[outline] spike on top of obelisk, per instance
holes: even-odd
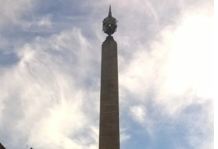
[[[110,4],[109,9],[108,17],[112,17],[111,5]]]

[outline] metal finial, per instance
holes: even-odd
[[[110,4],[108,16],[103,20],[103,31],[110,36],[111,35],[116,31],[117,26],[116,22],[117,23],[116,19],[112,16],[111,6]]]
[[[111,6],[110,4],[109,8],[109,12],[108,16],[111,17],[112,17]]]

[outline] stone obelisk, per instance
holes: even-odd
[[[5,149],[5,148],[0,142],[0,149]]]
[[[102,45],[102,53],[101,74],[101,82],[100,103],[100,123],[99,144],[99,149],[119,149],[120,147],[119,130],[119,104],[118,83],[118,67],[117,48],[117,44],[115,40],[113,39],[112,35],[116,30],[117,26],[116,23],[116,19],[112,17],[111,7],[110,6],[108,17],[106,17],[103,21],[103,31],[108,35]]]

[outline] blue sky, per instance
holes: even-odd
[[[118,19],[118,28],[114,36],[118,44],[119,68],[120,116],[121,149],[208,149],[213,147],[213,100],[217,97],[215,89],[211,88],[212,78],[211,58],[212,50],[213,16],[213,1],[197,0],[114,0],[88,0],[84,1],[68,0],[21,0],[13,1],[0,0],[0,124],[0,140],[8,149],[27,148],[31,146],[37,149],[98,149],[98,144],[100,85],[100,71],[101,45],[106,36],[102,31],[102,20],[107,16],[109,4],[112,5],[113,16]]]

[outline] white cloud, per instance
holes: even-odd
[[[190,100],[191,97],[202,97],[200,99],[206,99],[216,98],[211,96],[211,90],[210,85],[211,81],[209,68],[211,63],[210,60],[210,56],[212,41],[212,18],[204,13],[196,15],[190,13],[180,16],[184,19],[178,19],[180,25],[168,26],[161,32],[161,40],[152,42],[150,46],[142,45],[139,50],[135,53],[131,62],[128,67],[121,72],[120,81],[121,86],[129,92],[131,92],[138,96],[140,100],[147,100],[143,98],[148,94],[149,89],[154,88],[158,91],[158,95],[156,98],[157,102],[166,105],[169,110],[173,113],[183,107],[182,104],[188,105],[193,102],[199,102]]]
[[[27,144],[37,148],[68,149],[72,148],[79,149],[87,148],[92,149],[97,148],[98,134],[99,71],[100,67],[100,41],[103,37],[99,29],[93,24],[81,29],[64,29],[59,33],[46,38],[36,34],[33,41],[29,42],[25,41],[23,45],[15,49],[19,62],[11,67],[0,69],[0,137],[2,141],[8,148],[15,149],[17,145],[25,146]],[[122,1],[112,1],[114,15],[119,17],[118,31],[115,35],[119,44],[120,96],[121,103],[125,109],[121,110],[130,112],[123,115],[128,114],[152,136],[162,114],[168,116],[173,120],[184,119],[177,117],[182,115],[185,108],[192,104],[201,104],[204,110],[206,106],[211,107],[209,99],[214,98],[215,90],[209,90],[208,77],[207,68],[210,63],[204,63],[210,59],[206,49],[210,46],[211,23],[211,16],[209,3],[203,2],[190,2],[181,0],[177,1],[170,0],[166,1],[132,1]],[[183,117],[189,127],[191,135],[188,142],[194,145],[198,143],[206,146],[211,143],[210,134],[201,130],[211,130],[212,120],[210,121],[212,111],[209,107],[202,115],[193,121],[192,117],[187,120],[187,114]],[[23,14],[35,3],[30,0],[21,0],[14,2],[5,0],[0,7],[0,26],[10,23],[14,24],[18,23]],[[51,17],[47,13],[37,21],[21,22],[24,28],[31,24],[47,29],[53,26]],[[127,129],[121,129],[121,143],[131,142],[133,138]],[[149,102],[157,104],[159,117],[153,117],[155,112],[145,108]],[[85,36],[81,33],[92,29],[97,39],[88,39],[89,33]],[[102,5],[97,1],[92,4],[98,13],[102,15]],[[203,132],[204,137],[208,136],[208,140],[201,142],[205,138],[195,135],[198,131]],[[0,46],[11,43],[1,36]],[[128,129],[134,129],[129,125]],[[199,126],[198,120],[202,121]]]
[[[87,50],[92,50],[87,48],[88,43],[79,30],[74,29],[59,34],[47,39],[37,39],[35,42],[26,44],[25,46],[19,49],[18,54],[20,60],[18,64],[1,72],[1,76],[0,79],[2,84],[0,93],[1,103],[1,114],[0,121],[2,122],[0,131],[5,133],[9,136],[11,140],[5,144],[10,148],[16,148],[16,139],[24,140],[23,144],[19,144],[23,146],[27,144],[41,149],[48,148],[79,148],[84,148],[84,146],[92,148],[96,145],[96,135],[91,135],[94,131],[91,129],[95,126],[92,117],[88,118],[84,106],[89,106],[97,103],[97,100],[91,102],[91,97],[97,98],[95,92],[99,92],[94,90],[90,94],[89,99],[87,95],[88,91],[84,91],[81,86],[77,86],[77,77],[84,77],[87,69],[93,60],[89,58],[89,55],[83,55],[81,54]],[[69,54],[76,59],[72,63],[70,59],[61,54]],[[85,70],[82,72],[76,71],[81,67]],[[92,110],[97,116],[97,108]],[[16,101],[18,104],[14,107],[12,103]],[[84,129],[90,130],[82,135]],[[87,57],[83,60],[79,59],[79,57]],[[15,137],[16,132],[20,134]],[[54,52],[60,52],[57,54]],[[7,128],[5,132],[4,128]]]
[[[144,107],[140,106],[134,106],[130,108],[130,111],[133,116],[134,119],[138,122],[143,124],[145,120],[146,116],[146,114],[144,110]]]
[[[213,22],[212,15],[210,10],[211,6],[203,2],[197,5],[196,9],[190,6],[187,10],[184,7],[181,15],[177,15],[176,21],[162,28],[161,32],[147,45],[146,43],[128,44],[127,42],[128,49],[134,49],[131,59],[126,67],[125,57],[120,56],[121,62],[120,81],[122,100],[129,107],[132,118],[142,126],[146,125],[145,130],[149,133],[151,137],[156,134],[155,130],[159,122],[156,116],[164,118],[170,118],[172,124],[173,123],[182,118],[189,126],[187,131],[190,131],[189,144],[193,147],[201,146],[201,143],[207,146],[207,144],[211,145],[212,140],[211,136],[213,129],[213,116],[209,113],[213,113],[212,104],[211,100],[216,98],[215,90],[212,90],[213,81],[218,82],[214,79],[212,82],[210,65],[213,65],[211,61],[213,30]],[[180,117],[190,105],[196,105],[200,105],[203,111],[200,117],[196,115],[195,121],[192,117],[190,120],[185,119],[189,116]],[[145,108],[151,109],[151,107],[145,107],[150,102],[156,105],[156,111],[158,115],[153,111],[145,112]],[[137,103],[138,107],[132,107],[132,103]],[[130,95],[134,97],[129,99]],[[206,131],[202,131],[204,127]],[[204,121],[202,123],[197,121]]]
[[[33,3],[33,0],[15,0],[17,1],[9,0],[1,0],[0,3],[1,3],[0,8],[0,25],[5,25],[13,23],[18,23],[20,18],[23,14],[23,13],[27,12],[28,9],[30,9]]]
[[[121,144],[124,142],[128,141],[131,137],[132,136],[125,131],[127,130],[122,128],[120,131],[120,140]]]
[[[50,16],[47,16],[43,17],[43,18],[39,20],[38,25],[41,27],[50,28],[52,26],[51,17]]]

